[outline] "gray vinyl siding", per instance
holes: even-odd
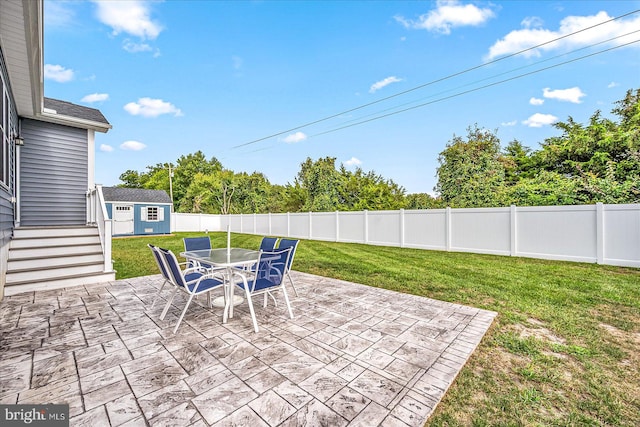
[[[14,224],[14,205],[11,200],[16,185],[15,178],[15,150],[14,145],[10,142],[8,153],[8,182],[4,183],[0,183],[0,299],[2,299],[7,265],[9,243],[13,234]],[[2,51],[2,47],[0,45],[0,73],[5,89],[9,96],[9,134],[13,133],[17,126],[17,114],[15,109],[7,72]],[[0,145],[4,142],[0,134]],[[0,89],[0,97],[4,96]],[[1,97],[0,101],[3,102]]]
[[[22,132],[25,142],[21,152],[20,167],[20,225],[25,226],[64,225],[86,225],[86,194],[88,187],[88,130],[26,119],[22,120]]]

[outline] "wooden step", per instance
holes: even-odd
[[[10,248],[9,255],[10,260],[14,259],[18,260],[27,259],[51,257],[71,256],[75,255],[79,256],[88,253],[102,252],[101,244],[98,242],[91,244],[65,245],[58,246],[42,247]]]
[[[98,235],[64,236],[24,238],[12,239],[10,243],[10,249],[34,248],[54,247],[70,245],[81,245],[100,244],[100,239]]]
[[[58,227],[19,227],[14,230],[14,239],[31,238],[60,237],[83,236],[98,236],[98,231],[97,227],[85,226],[72,226],[74,227],[67,226],[65,227],[62,226]]]
[[[98,263],[104,263],[104,258],[102,252],[86,252],[86,251],[81,254],[66,255],[60,256],[35,257],[21,258],[11,257],[8,262],[7,271],[15,272],[23,270],[25,271],[37,269],[62,267],[67,266],[72,266],[75,264]]]

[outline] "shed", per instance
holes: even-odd
[[[116,236],[137,235],[170,234],[170,217],[172,202],[166,191],[133,188],[113,187],[102,187],[107,212],[113,221],[112,235]]]

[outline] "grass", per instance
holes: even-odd
[[[483,255],[312,241],[301,241],[293,267],[297,270],[496,311],[499,315],[477,350],[464,368],[427,424],[431,426],[539,425],[640,426],[640,270],[598,265]],[[182,238],[203,233],[181,233],[173,236],[113,239],[113,255],[119,279],[158,273],[146,244],[151,243],[182,252]],[[259,247],[260,236],[233,234],[233,245],[241,247]],[[210,233],[215,245],[223,246],[226,236],[222,233]]]

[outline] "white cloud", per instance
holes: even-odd
[[[100,102],[105,101],[109,99],[109,95],[105,93],[93,93],[95,94],[91,94],[84,96],[81,100],[81,102],[91,103],[96,102]]]
[[[530,97],[529,103],[536,106],[543,105],[544,103],[544,99],[541,99],[533,97],[531,99]]]
[[[284,138],[283,141],[287,143],[297,143],[305,140],[309,137],[301,131],[291,134]]]
[[[144,117],[157,117],[164,114],[172,114],[177,117],[183,115],[182,111],[169,102],[166,102],[160,99],[153,99],[146,97],[142,97],[136,102],[131,102],[125,105],[124,109],[132,115],[140,115]]]
[[[146,146],[146,145],[140,142],[133,140],[128,140],[130,141],[126,141],[120,145],[121,150],[134,151],[138,151],[142,150],[147,147]]]
[[[530,23],[523,21],[523,29],[512,31],[491,46],[485,58],[487,60],[521,51],[580,30],[613,19],[606,12],[602,11],[594,15],[588,16],[568,16],[561,20],[559,28],[555,30],[546,29],[539,27],[529,27]],[[523,55],[529,57],[534,56],[539,57],[545,51],[575,49],[635,31],[640,27],[640,15],[631,18],[614,21],[537,48],[524,53]],[[634,34],[610,41],[608,45],[621,45],[634,40],[636,36]]]
[[[537,128],[555,123],[558,119],[557,117],[550,114],[546,114],[536,113],[523,122],[522,123],[528,126]]]
[[[581,98],[587,95],[578,87],[572,87],[574,88],[551,90],[548,88],[543,88],[543,95],[545,98],[554,99],[561,101],[569,102],[578,104],[582,102]]]
[[[149,44],[145,43],[139,43],[133,42],[127,39],[123,43],[123,49],[128,52],[131,53],[136,53],[141,52],[152,51],[153,49]]]
[[[403,80],[393,76],[391,76],[386,78],[371,85],[369,92],[372,93],[376,92],[377,90],[381,89],[390,84],[400,82]]]
[[[73,80],[74,76],[74,71],[71,69],[67,69],[59,65],[45,64],[44,69],[44,78],[52,80],[61,83],[67,82]]]
[[[517,124],[517,120],[513,120],[515,121],[506,122],[502,122],[501,125],[502,126],[506,127],[515,126]]]
[[[357,159],[359,158],[352,157],[352,158],[344,162],[344,165],[348,167],[353,166],[358,166],[362,164],[361,160]]]
[[[607,85],[607,88],[611,88],[618,87],[620,83],[614,82],[613,81]]]
[[[480,8],[472,4],[463,4],[457,0],[438,0],[436,3],[436,8],[423,15],[419,16],[417,20],[407,19],[401,16],[396,16],[395,19],[407,28],[418,29],[424,29],[443,34],[450,34],[452,28],[466,26],[479,26],[495,16],[494,12],[488,8]]]
[[[100,21],[113,29],[113,34],[126,33],[144,39],[155,39],[163,29],[159,23],[152,20],[150,16],[150,8],[149,3],[145,1],[131,0],[114,1],[106,0],[93,0],[97,6],[97,16]]]
[[[112,146],[105,144],[101,144],[99,148],[101,150],[99,151],[108,152],[112,152],[114,150]]]
[[[521,25],[525,28],[531,28],[542,27],[543,25],[543,21],[541,18],[537,17],[533,16],[535,17],[528,17],[524,19],[521,21]]]

